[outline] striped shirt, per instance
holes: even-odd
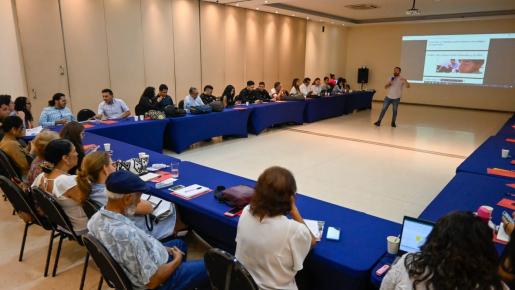
[[[115,98],[113,98],[113,103],[109,104],[104,101],[101,102],[98,107],[98,114],[104,116],[108,119],[114,119],[118,118],[124,113],[128,111],[129,111],[129,109],[127,105],[123,100]]]
[[[66,119],[68,122],[75,121],[75,118],[70,110],[66,107],[62,109],[58,109],[54,107],[45,107],[41,113],[40,117],[39,124],[44,127],[54,126],[56,121],[63,119]]]

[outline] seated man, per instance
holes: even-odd
[[[132,114],[131,113],[127,105],[122,99],[114,98],[112,90],[107,88],[102,90],[102,95],[103,101],[99,104],[96,118],[101,119],[120,119],[128,117]]]
[[[10,115],[10,110],[11,96],[9,95],[0,95],[0,139],[1,141],[4,135],[4,132],[2,124],[4,119],[5,118]]]
[[[236,98],[236,102],[237,104],[254,103],[256,100],[254,89],[255,83],[251,80],[249,80],[246,87],[240,91],[239,95]]]
[[[156,95],[156,99],[157,105],[159,110],[164,111],[164,108],[168,106],[174,106],[174,104],[172,99],[168,94],[168,89],[167,85],[163,84],[162,83],[159,87],[159,91],[157,97]]]
[[[108,200],[107,205],[93,215],[88,224],[88,231],[105,246],[113,258],[121,267],[136,289],[153,289],[161,285],[163,289],[174,289],[183,290],[197,288],[207,289],[209,284],[206,270],[203,261],[183,262],[183,256],[186,251],[186,244],[180,240],[172,240],[164,245],[137,227],[127,216],[134,214],[142,193],[151,190],[138,176],[128,171],[121,170],[110,174],[106,181],[106,185]]]
[[[184,102],[184,109],[188,111],[189,111],[191,107],[201,106],[205,105],[202,100],[199,96],[198,90],[194,87],[191,87],[189,90],[189,95],[185,97]]]
[[[204,104],[209,104],[216,100],[216,98],[212,95],[213,89],[214,88],[210,85],[206,85],[204,88],[203,92],[200,96]]]
[[[284,96],[288,96],[288,92],[283,89],[281,83],[279,82],[275,82],[274,85],[274,89],[273,87],[270,93],[270,96],[274,102],[275,101],[282,100]]]
[[[39,124],[44,127],[59,125],[64,125],[71,121],[75,121],[75,118],[72,113],[70,109],[66,107],[67,102],[66,97],[63,93],[56,93],[48,103],[49,106],[43,109],[40,116]]]
[[[23,178],[26,176],[29,170],[32,159],[26,149],[22,146],[18,140],[18,138],[22,138],[25,134],[23,125],[23,121],[20,117],[16,116],[8,116],[3,120],[4,138],[0,142],[0,149],[5,152],[7,156],[11,159],[15,166],[19,171]]]
[[[310,89],[310,85],[311,79],[306,77],[303,81],[299,88],[300,91],[304,97],[309,97],[307,96],[311,95]]]
[[[259,82],[258,88],[254,91],[256,100],[256,102],[267,102],[271,100],[271,98],[265,87],[265,83],[261,81],[262,82]]]

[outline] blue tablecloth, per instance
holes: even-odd
[[[375,89],[371,91],[354,91],[351,93],[346,94],[346,101],[344,109],[344,114],[348,114],[353,112],[356,110],[370,109],[372,107],[372,103],[373,97],[375,93]]]
[[[162,152],[163,148],[163,141],[165,129],[168,122],[167,120],[153,120],[135,121],[131,118],[116,120],[117,123],[113,124],[106,124],[94,122],[90,122],[82,123],[87,127],[85,131],[127,143],[158,152]],[[48,129],[58,132],[62,130],[63,126],[61,125],[48,127]],[[25,136],[23,139],[27,141],[31,140],[36,136]]]
[[[322,220],[326,221],[326,228],[332,226],[341,228],[341,241],[329,241],[324,238],[310,254],[305,264],[308,276],[314,279],[316,289],[365,289],[369,282],[370,270],[386,250],[386,236],[398,233],[400,228],[398,224],[299,194],[297,198],[298,207],[304,218]],[[189,201],[187,201],[170,194],[167,190],[154,190],[153,194],[175,202],[181,210],[181,215],[188,224],[205,238],[216,246],[232,252],[235,250],[235,239],[238,219],[225,217],[223,213],[230,209],[227,205],[219,203],[215,200],[212,192]],[[213,188],[219,185],[223,185],[227,187],[243,184],[253,186],[254,181],[189,162],[182,162],[180,166],[180,178],[176,184],[190,185],[195,183]],[[163,162],[167,162],[167,157],[163,156]]]
[[[250,109],[245,108],[242,110],[230,109],[226,109],[222,112],[213,112],[208,114],[198,115],[188,115],[184,117],[170,118],[165,134],[165,147],[174,151],[180,153],[194,143],[218,136],[231,136],[247,137],[247,125],[250,112]]]
[[[250,115],[248,128],[250,133],[258,135],[265,129],[279,124],[288,123],[293,123],[302,124],[304,119],[303,114],[304,113],[305,101],[288,101],[284,102],[278,102],[248,105],[252,110]]]
[[[515,157],[515,143],[507,142],[504,137],[495,137],[490,137],[479,147],[457,168],[457,172],[464,172],[487,175],[487,168],[498,168],[510,170],[515,170],[515,165],[509,164]],[[511,158],[503,159],[501,156],[501,149],[506,149],[510,150]],[[506,177],[500,177],[498,178],[510,179]],[[494,176],[493,174],[488,176]]]
[[[515,138],[515,128],[512,126],[515,126],[515,115],[514,115],[503,125],[496,135],[497,136],[502,137],[506,137]]]
[[[304,111],[304,122],[310,123],[318,121],[324,119],[340,116],[344,113],[344,107],[347,99],[347,95],[333,95],[335,96],[324,97],[312,99],[307,98]]]

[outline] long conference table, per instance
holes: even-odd
[[[370,270],[377,262],[386,250],[386,236],[399,232],[400,225],[380,218],[332,204],[300,194],[297,194],[297,206],[305,219],[325,220],[325,228],[322,240],[317,245],[310,253],[305,263],[306,275],[313,280],[313,289],[367,289],[369,284]],[[175,203],[188,225],[213,245],[234,253],[235,249],[235,240],[238,218],[229,218],[223,215],[230,207],[215,200],[212,192],[190,200],[186,200],[173,195],[166,189],[155,189],[154,184],[148,183],[154,187],[152,194]],[[182,161],[179,167],[180,175],[175,184],[189,185],[196,184],[206,186],[212,189],[219,185],[228,187],[236,185],[246,185],[253,186],[255,181],[190,162]],[[85,137],[85,144],[99,144],[110,143],[113,153],[113,160],[124,160],[138,156],[138,152],[147,152],[150,157],[150,163],[160,163],[167,164],[178,159],[112,139],[97,135],[88,132]],[[328,226],[341,228],[341,237],[339,241],[330,241],[325,238]]]

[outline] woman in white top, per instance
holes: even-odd
[[[43,168],[44,172],[37,176],[32,186],[41,188],[44,191],[54,196],[68,217],[73,226],[74,230],[79,236],[87,232],[87,217],[81,206],[85,199],[78,188],[76,181],[76,176],[67,173],[70,169],[76,166],[78,161],[78,154],[73,144],[69,141],[65,139],[58,139],[52,141],[46,146],[44,156],[46,161],[51,164],[52,168]]]
[[[296,183],[292,174],[286,169],[279,167],[271,167],[261,174],[257,182],[254,195],[249,206],[245,207],[239,220],[236,240],[237,244],[236,251],[236,257],[251,274],[260,289],[277,289],[294,290],[298,289],[295,280],[296,273],[302,269],[304,260],[312,247],[317,243],[315,239],[305,224],[295,204]],[[292,219],[286,218],[287,213],[291,215]]]
[[[298,95],[302,94],[300,90],[300,80],[297,78],[295,78],[292,82],[292,87],[290,91],[290,95]]]
[[[82,193],[86,198],[91,200],[102,206],[107,204],[106,184],[107,177],[116,170],[109,154],[104,151],[97,151],[86,155],[82,163],[81,168],[77,176],[77,184]],[[127,217],[132,220],[136,226],[159,240],[167,238],[173,235],[176,227],[177,217],[177,213],[174,206],[174,211],[167,217],[161,220],[157,223],[153,222],[151,227],[148,215],[154,211],[153,205],[149,201],[141,200],[137,205],[135,215]]]
[[[380,290],[402,290],[406,289],[429,290],[484,289],[489,290],[508,289],[497,274],[498,256],[492,240],[493,233],[487,224],[471,213],[465,212],[455,212],[444,217],[439,220],[418,253],[406,254],[392,267],[383,280]]]
[[[321,82],[320,78],[315,78],[315,79],[312,84],[310,88],[311,94],[311,95],[320,96],[321,93],[323,88],[322,89]]]

